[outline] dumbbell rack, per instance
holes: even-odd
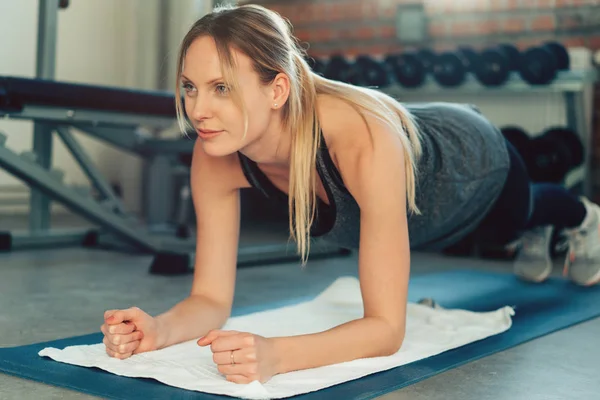
[[[484,86],[476,80],[474,76],[469,75],[462,85],[455,87],[444,87],[436,83],[431,76],[427,76],[425,83],[417,88],[406,88],[399,85],[394,85],[379,89],[383,92],[406,102],[405,95],[413,93],[434,95],[443,93],[450,94],[500,94],[537,93],[541,94],[556,93],[562,93],[564,98],[566,113],[566,119],[568,128],[580,134],[586,153],[584,162],[582,166],[571,171],[567,176],[564,183],[569,188],[581,187],[578,191],[588,197],[592,195],[593,183],[591,171],[592,132],[585,115],[585,103],[584,92],[599,81],[600,72],[595,69],[561,71],[553,82],[547,85],[533,86],[522,80],[517,73],[513,73],[504,85],[496,87]]]

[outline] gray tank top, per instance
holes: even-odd
[[[423,153],[418,165],[416,199],[421,215],[409,214],[408,223],[410,246],[415,249],[440,250],[456,242],[475,229],[490,210],[503,188],[510,164],[505,141],[500,131],[484,117],[475,106],[449,103],[404,104],[415,118],[420,132]],[[317,217],[311,229],[311,236],[320,237],[334,245],[350,249],[358,249],[360,237],[360,208],[345,186],[340,174],[331,158],[322,134],[322,140],[317,156],[317,170],[330,201],[329,206],[318,198]],[[238,152],[243,171],[250,184],[269,198],[287,205],[288,196],[274,186],[253,161]]]

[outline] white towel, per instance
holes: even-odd
[[[152,378],[165,384],[189,390],[252,399],[270,399],[283,398],[315,391],[432,356],[505,331],[511,327],[514,310],[508,306],[491,312],[475,312],[409,303],[407,315],[407,329],[404,342],[400,350],[392,356],[361,359],[343,363],[277,375],[263,385],[257,381],[247,384],[238,384],[226,381],[216,368],[209,347],[199,347],[194,340],[156,351],[135,355],[125,360],[117,360],[106,355],[103,343],[91,345],[73,346],[64,349],[46,348],[39,352],[39,356],[46,356],[60,362],[87,367],[96,367],[117,375],[132,377]],[[362,302],[358,279],[352,277],[341,277],[314,299],[300,304],[231,318],[223,329],[244,331],[268,337],[319,332],[362,316]]]

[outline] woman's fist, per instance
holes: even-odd
[[[159,332],[157,320],[136,307],[123,310],[110,310],[105,312],[104,317],[104,323],[101,327],[101,330],[104,335],[103,343],[105,344],[107,354],[112,357],[121,359],[125,359],[135,354],[155,350],[159,348]]]

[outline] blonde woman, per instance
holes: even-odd
[[[598,207],[572,195],[557,185],[531,185],[520,157],[505,141],[500,132],[473,107],[442,103],[403,105],[378,91],[330,81],[312,73],[287,23],[279,15],[257,5],[218,8],[195,23],[181,43],[177,81],[184,97],[175,96],[182,130],[190,127],[197,133],[191,175],[197,225],[197,255],[191,295],[165,313],[153,318],[138,308],[106,311],[102,328],[107,354],[118,359],[197,338],[199,346],[210,346],[215,364],[227,380],[238,383],[264,382],[277,374],[369,357],[392,355],[401,348],[404,336],[411,249],[442,249],[477,229],[505,243],[521,237],[524,246],[514,267],[520,277],[542,282],[550,273],[548,246],[553,228],[564,230],[571,244],[570,277],[579,284],[592,285],[600,279],[598,225]],[[359,249],[359,274],[365,316],[323,332],[296,336],[267,338],[248,332],[235,332],[219,330],[229,317],[233,302],[239,227],[239,188],[256,187],[270,200],[289,203],[290,231],[304,262],[309,255],[311,237],[321,236],[339,245]]]

